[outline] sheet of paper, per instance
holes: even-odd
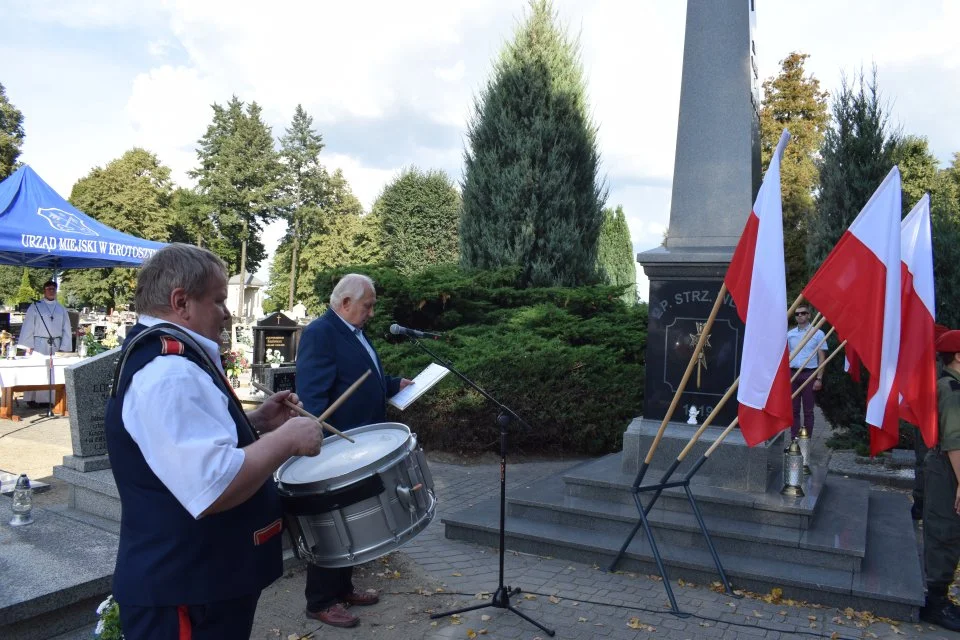
[[[407,407],[449,373],[448,369],[436,363],[432,363],[413,379],[413,383],[402,390],[389,399],[388,403],[403,411]]]

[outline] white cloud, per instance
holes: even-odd
[[[259,102],[277,137],[298,103],[303,105],[329,143],[323,159],[331,170],[340,166],[366,209],[401,167],[443,168],[457,181],[462,163],[463,135],[474,97],[482,91],[502,43],[510,38],[527,5],[517,0],[423,0],[413,3],[372,0],[352,3],[232,0],[158,0],[135,4],[120,0],[39,1],[6,5],[4,15],[20,29],[0,43],[0,60],[30,59],[30,67],[3,69],[3,80],[12,99],[27,115],[26,157],[66,194],[75,180],[136,144],[150,148],[172,167],[179,182],[196,163],[195,144],[211,119],[210,103],[224,104],[232,95]],[[668,223],[684,33],[685,3],[618,0],[590,3],[574,0],[556,0],[556,11],[573,36],[580,35],[589,103],[597,126],[603,167],[611,186],[609,205],[623,204],[638,251],[657,246]],[[947,0],[876,0],[865,13],[859,3],[812,0],[799,12],[792,3],[758,2],[757,52],[761,80],[777,73],[779,60],[795,50],[811,54],[807,67],[829,91],[836,91],[841,74],[877,63],[881,89],[892,102],[892,120],[909,133],[927,136],[941,160],[960,149],[960,129],[953,126],[955,106],[960,98],[960,46],[955,35],[960,29],[960,4]],[[375,139],[388,126],[395,128],[388,141]],[[11,39],[29,33],[21,43]]]
[[[402,167],[397,167],[390,169],[375,168],[366,166],[356,159],[346,154],[333,153],[324,155],[324,164],[331,173],[337,169],[341,169],[348,181],[355,195],[361,202],[365,211],[369,212],[382,189],[398,174]]]
[[[126,105],[126,111],[132,131],[133,143],[153,151],[167,165],[173,170],[174,181],[182,185],[192,184],[186,173],[196,166],[196,143],[203,135],[212,117],[210,105],[218,99],[221,92],[215,88],[215,83],[204,77],[194,68],[163,66],[137,76],[134,80],[130,97]]]

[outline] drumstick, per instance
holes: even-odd
[[[344,393],[333,402],[317,419],[322,421],[336,410],[341,404],[347,400],[366,379],[371,374],[371,370],[369,368],[366,372],[344,391]]]
[[[309,418],[316,420],[322,427],[352,443],[356,443],[353,439],[329,424],[321,420],[298,405],[284,399],[283,404],[292,409],[300,415]],[[268,397],[275,394],[267,387],[255,381],[251,381],[252,386],[267,395]]]

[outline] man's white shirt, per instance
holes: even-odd
[[[813,336],[803,347],[797,355],[790,362],[789,366],[792,368],[798,368],[806,361],[805,369],[814,369],[818,367],[819,363],[817,356],[810,357],[816,349],[826,352],[828,347],[825,339],[825,335],[821,330],[817,329]],[[797,346],[803,339],[806,334],[812,329],[812,325],[808,325],[806,330],[795,327],[787,332],[787,344],[789,353],[793,353]]]
[[[220,497],[238,473],[245,458],[244,452],[238,445],[236,426],[229,412],[229,400],[204,370],[183,356],[165,355],[155,358],[134,375],[125,395],[122,416],[126,430],[137,444],[150,468],[191,515],[196,518]],[[176,325],[197,341],[220,370],[219,344],[184,327]],[[141,315],[138,322],[148,327],[164,321],[154,317]]]

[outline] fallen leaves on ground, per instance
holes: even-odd
[[[627,626],[632,629],[646,631],[651,633],[656,631],[656,627],[642,622],[638,617],[631,617],[627,623]]]
[[[561,599],[553,595],[550,595],[548,599],[550,603],[557,604],[561,601]]]

